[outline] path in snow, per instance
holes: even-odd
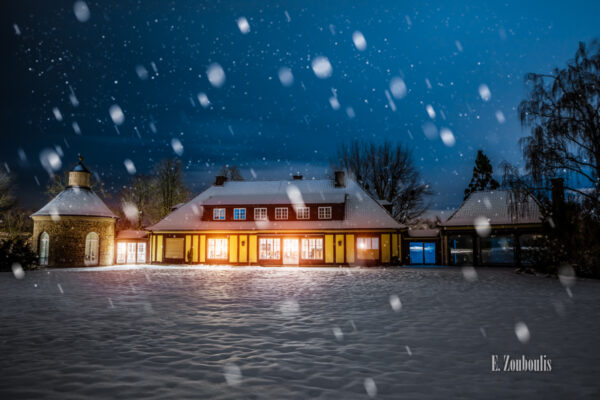
[[[537,397],[554,398],[598,398],[600,369],[600,281],[577,281],[570,298],[557,279],[517,275],[506,269],[478,269],[478,280],[469,283],[459,269],[185,268],[117,267],[109,268],[28,272],[23,280],[15,280],[12,274],[0,274],[0,398],[63,398],[89,396],[108,398],[247,398],[251,399],[316,398],[346,399],[375,397],[380,398],[482,397],[489,398]],[[491,354],[537,357],[544,354],[552,360],[552,373],[491,373]],[[530,331],[530,341],[521,344],[515,333],[515,325],[522,320]]]

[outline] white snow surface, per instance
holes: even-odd
[[[88,188],[71,186],[61,192],[53,199],[32,216],[54,216],[59,215],[106,217],[116,218],[116,216],[94,192]]]
[[[360,399],[372,395],[379,399],[484,398],[596,398],[600,387],[597,377],[600,348],[598,343],[600,282],[578,280],[570,298],[557,279],[517,275],[509,269],[479,269],[477,281],[466,282],[460,269],[348,268],[306,268],[123,266],[26,272],[24,279],[16,280],[11,273],[0,273],[0,355],[0,398],[18,398],[281,399]],[[535,357],[545,355],[552,360],[552,373],[491,373],[491,354]],[[526,323],[530,340],[522,344],[515,334],[515,323]],[[394,295],[401,300],[401,308],[390,305]]]
[[[211,186],[183,206],[172,212],[163,219],[148,229],[152,231],[173,230],[208,230],[231,229],[323,229],[386,228],[397,229],[403,227],[397,221],[356,183],[352,179],[346,178],[346,187],[335,188],[332,180],[252,181],[226,181],[223,186]],[[315,202],[328,203],[339,203],[346,199],[345,220],[292,221],[201,221],[202,204],[209,204],[274,204],[286,200],[291,206],[292,202],[288,196],[288,190],[292,186],[296,187],[306,204]]]

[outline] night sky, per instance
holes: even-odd
[[[498,172],[502,160],[523,165],[517,139],[527,133],[519,125],[516,108],[527,92],[522,79],[527,72],[548,72],[574,56],[578,41],[589,41],[600,34],[600,1],[401,2],[299,1],[87,1],[87,6],[72,1],[22,0],[1,3],[2,88],[0,165],[17,175],[18,194],[24,206],[37,209],[47,201],[42,194],[49,177],[48,169],[71,166],[81,152],[89,168],[100,174],[108,188],[116,193],[131,177],[123,161],[130,159],[138,173],[148,173],[153,163],[165,157],[179,156],[186,167],[185,178],[195,194],[208,184],[223,164],[239,165],[247,179],[284,179],[299,171],[308,178],[326,176],[338,143],[356,138],[401,141],[413,149],[417,167],[436,193],[431,199],[433,209],[457,206],[468,183],[477,149],[484,149]]]

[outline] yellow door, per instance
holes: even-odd
[[[350,234],[351,235],[346,235],[346,261],[347,263],[351,263],[355,262],[354,249],[354,235]]]
[[[163,254],[162,256],[163,250],[163,235],[158,235],[157,240],[157,253],[156,258],[157,262],[162,262],[163,260]]]
[[[382,244],[381,255],[381,262],[385,263],[389,263],[390,261],[390,234],[382,234],[381,237]]]
[[[198,261],[198,235],[193,235],[192,246],[192,262],[197,263]]]
[[[252,263],[256,263],[257,261],[257,236],[255,235],[250,235],[249,238],[249,262]]]
[[[335,236],[336,248],[335,255],[336,263],[341,264],[343,264],[345,260],[344,253],[344,235],[340,234]]]
[[[334,261],[334,245],[333,241],[334,237],[333,235],[325,235],[325,262],[328,263],[333,263]]]
[[[204,263],[206,259],[206,250],[205,252],[206,246],[206,237],[205,235],[201,235],[200,238],[199,248],[200,252],[199,257],[199,262]]]
[[[238,257],[238,236],[236,235],[230,235],[229,238],[229,262],[233,263],[237,263]]]
[[[248,239],[247,235],[240,235],[239,240],[240,241],[239,248],[239,262],[242,263],[247,263],[247,258],[248,252],[247,254],[248,244]]]

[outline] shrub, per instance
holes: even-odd
[[[13,263],[20,263],[23,269],[30,269],[36,265],[38,261],[38,257],[36,253],[33,252],[28,241],[24,238],[20,237],[10,237],[12,238],[7,238],[0,241],[0,271],[12,271],[12,267]]]

